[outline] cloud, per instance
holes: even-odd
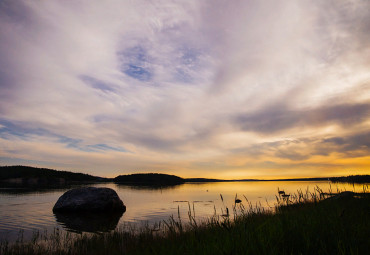
[[[14,140],[18,139],[23,140],[28,140],[47,139],[51,141],[65,145],[65,147],[70,148],[77,150],[89,152],[97,151],[102,152],[110,151],[129,152],[122,147],[103,144],[87,144],[81,139],[77,139],[63,136],[63,135],[56,134],[42,128],[35,129],[22,127],[22,123],[15,124],[5,121],[0,121],[1,125],[0,126],[0,138],[8,140]]]
[[[269,106],[262,110],[253,112],[252,114],[240,115],[235,118],[235,123],[244,130],[258,133],[271,134],[288,130],[294,128],[307,128],[327,126],[333,123],[346,128],[367,122],[370,116],[370,104],[366,103],[360,103],[356,104],[350,104],[326,105],[312,109],[296,110],[291,110],[284,105],[277,105]]]
[[[339,137],[319,137],[304,137],[296,139],[283,139],[274,142],[256,143],[243,148],[233,149],[230,153],[230,155],[237,155],[237,157],[241,157],[259,159],[263,159],[267,157],[271,160],[275,160],[279,161],[279,159],[287,160],[293,164],[297,164],[297,162],[308,164],[310,159],[320,157],[329,158],[333,156],[344,159],[347,158],[356,158],[367,157],[370,152],[370,147],[369,132],[359,132]]]
[[[42,161],[46,156],[57,165],[67,161],[70,167],[77,166],[89,170],[91,165],[107,171],[118,168],[127,171],[142,167],[206,174],[221,161],[226,164],[218,170],[229,172],[232,167],[243,165],[240,174],[258,174],[266,163],[277,159],[309,164],[312,157],[330,155],[326,150],[355,155],[355,137],[369,127],[370,91],[369,59],[370,3],[366,1],[306,1],[278,3],[274,1],[175,1],[77,1],[15,1],[5,0],[0,3],[0,35],[0,74],[0,136],[2,145],[7,147],[7,158]],[[253,162],[253,155],[257,157],[256,168],[248,167],[240,155]],[[37,152],[28,152],[33,144]]]
[[[357,157],[366,156],[370,154],[370,132],[363,132],[355,134],[349,136],[341,137],[331,137],[323,140],[321,144],[325,147],[327,146],[333,151],[340,152],[342,156],[349,157]]]

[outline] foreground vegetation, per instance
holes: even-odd
[[[336,196],[325,194],[319,191],[315,193],[299,193],[290,197],[287,195],[277,196],[277,204],[274,211],[267,211],[260,207],[254,207],[246,201],[240,203],[236,199],[235,206],[229,210],[235,212],[235,216],[228,215],[229,208],[224,208],[225,215],[221,216],[215,216],[200,223],[195,220],[193,212],[189,205],[188,224],[182,224],[183,219],[179,215],[155,226],[138,229],[120,229],[107,234],[82,235],[60,234],[57,230],[49,236],[42,236],[37,233],[31,242],[24,242],[20,240],[14,244],[2,243],[0,247],[0,254],[366,254],[370,248],[370,200],[369,193],[356,193],[346,192]]]

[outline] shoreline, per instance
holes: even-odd
[[[174,186],[186,183],[204,183],[227,182],[265,182],[298,181],[329,181],[334,183],[338,182],[347,183],[370,183],[370,175],[359,175],[343,177],[328,177],[294,178],[272,179],[240,179],[230,180],[203,178],[183,178],[178,176],[166,174],[150,173],[120,175],[114,178],[105,178],[81,173],[77,173],[66,171],[60,171],[49,169],[24,166],[0,166],[0,182],[3,188],[27,188],[31,189],[35,187],[40,188],[49,188],[47,187],[60,188],[67,187],[73,185],[80,185],[92,183],[112,183],[136,186]]]

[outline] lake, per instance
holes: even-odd
[[[127,207],[127,211],[122,215],[114,215],[102,217],[92,215],[76,216],[53,215],[52,208],[56,201],[67,189],[37,191],[24,193],[17,190],[0,190],[0,240],[15,241],[22,235],[25,240],[30,240],[34,232],[38,231],[51,233],[57,228],[63,232],[68,231],[76,233],[93,232],[104,232],[129,225],[143,226],[147,224],[153,224],[164,220],[168,220],[171,215],[178,216],[178,211],[185,222],[188,218],[189,206],[194,213],[197,220],[201,220],[211,216],[225,214],[225,207],[231,209],[234,204],[236,195],[247,206],[246,197],[249,203],[257,204],[267,209],[272,208],[276,202],[276,196],[279,188],[289,194],[295,193],[299,190],[313,192],[318,185],[324,192],[342,190],[346,190],[359,192],[363,190],[364,184],[333,183],[322,181],[259,181],[257,182],[228,182],[185,184],[162,188],[138,187],[108,183],[89,185],[96,187],[108,187],[114,189]]]

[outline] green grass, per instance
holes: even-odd
[[[299,192],[291,196],[289,200],[278,197],[275,212],[267,211],[260,207],[254,207],[246,202],[235,205],[231,210],[239,213],[235,216],[214,216],[200,223],[194,220],[192,209],[189,206],[189,216],[190,223],[183,224],[181,218],[176,216],[154,227],[148,227],[140,229],[120,229],[110,233],[99,235],[92,235],[72,236],[68,234],[61,236],[57,230],[49,236],[36,236],[32,242],[19,242],[12,244],[3,243],[0,247],[0,254],[163,254],[367,254],[370,249],[370,199],[367,192],[353,196],[334,198],[323,200],[318,193],[310,194]]]

